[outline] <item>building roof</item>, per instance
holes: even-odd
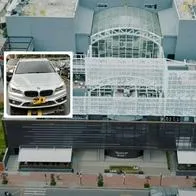
[[[196,0],[174,0],[174,2],[176,6],[180,19],[186,19],[190,20],[192,19],[196,20]]]
[[[139,29],[149,31],[158,35],[161,35],[161,32],[159,22],[158,15],[155,13],[150,12],[143,9],[138,8],[134,7],[114,7],[100,12],[94,15],[92,34],[108,29],[122,27],[132,27],[136,29]]]
[[[87,8],[80,6],[79,6],[77,10],[75,20],[76,18],[75,32],[79,34],[86,34],[90,35],[92,27],[93,17],[93,15],[94,11],[88,8]]]
[[[177,151],[178,164],[196,164],[196,151]]]
[[[61,17],[74,18],[78,3],[78,0],[33,0],[26,0],[22,2],[18,3],[20,2],[16,0],[14,0],[12,4],[10,5],[11,9],[9,8],[8,7],[8,11],[10,11],[14,9],[19,15],[28,16],[32,16],[45,17],[43,16],[50,17]],[[29,1],[28,2],[28,3],[25,2]]]
[[[178,32],[178,29],[179,19],[175,9],[174,10],[174,6],[173,8],[166,9],[158,12],[160,24],[161,30],[163,36],[177,36]]]
[[[63,162],[63,163],[67,162],[71,162],[72,150],[72,148],[20,148],[19,152],[18,161],[19,162]]]

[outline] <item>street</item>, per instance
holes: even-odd
[[[69,190],[63,189],[55,190],[57,189],[48,189],[47,192],[48,196],[71,196],[69,195],[74,196],[147,196],[149,195],[149,191],[147,190],[123,190],[105,189],[95,189],[91,190],[85,189]]]
[[[0,187],[0,196],[4,196],[4,192],[7,191],[11,193],[12,193],[13,196],[21,196],[23,191],[21,191],[23,190],[19,188],[5,187]]]
[[[149,195],[149,191],[147,190],[132,190],[106,189],[76,189],[54,188],[29,188],[20,189],[9,187],[3,188],[5,187],[0,187],[0,196],[4,196],[4,192],[7,191],[11,193],[12,193],[13,196],[38,196],[71,196],[69,195],[74,196],[147,196]]]

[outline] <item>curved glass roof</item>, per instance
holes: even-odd
[[[158,15],[155,13],[150,12],[139,8],[133,7],[114,7],[100,12],[94,15],[93,26],[92,31],[92,35],[98,32],[103,31],[107,29],[119,27],[132,27],[138,29],[146,30],[150,32],[154,33],[158,35],[161,35],[161,31],[159,23]]]

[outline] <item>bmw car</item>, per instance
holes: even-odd
[[[63,79],[60,77],[55,68],[48,59],[42,59],[20,59],[17,64],[14,70],[12,78],[8,86],[8,96],[9,104],[11,108],[26,109],[35,109],[48,108],[61,105],[67,101],[67,97],[66,86]]]

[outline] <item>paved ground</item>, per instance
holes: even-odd
[[[89,150],[74,150],[74,151],[72,155],[72,166],[75,172],[80,171],[83,173],[90,174],[94,174],[103,173],[104,169],[108,169],[110,165],[135,165],[141,167],[145,174],[146,175],[160,175],[160,173],[164,174],[165,175],[170,175],[170,172],[167,167],[166,153],[162,151],[151,151],[149,154],[151,155],[149,159],[146,158],[141,156],[141,157],[129,159],[125,159],[113,158],[108,156],[104,156],[104,150],[100,149],[96,149],[92,150],[93,149]],[[11,155],[8,160],[7,167],[8,171],[12,172],[16,172],[18,167],[18,156],[14,155]],[[146,154],[146,152],[143,153]]]
[[[167,154],[163,151],[144,151],[144,155],[143,157],[124,159],[115,158],[107,156],[104,156],[104,150],[98,150],[94,149],[94,150],[90,149],[92,150],[74,150],[72,157],[72,164],[75,171],[81,171],[85,173],[96,174],[100,172],[103,173],[105,168],[106,169],[110,167],[108,166],[115,165],[136,165],[142,168],[142,169],[146,175],[160,175],[160,173],[165,174],[163,175],[168,175],[171,173],[168,169],[166,155]]]
[[[6,191],[12,193],[13,195],[14,196],[21,196],[23,191],[22,190],[18,188],[19,189],[10,187],[9,188],[7,187],[0,187],[0,196],[4,196],[4,192]]]
[[[32,172],[15,172],[9,173],[8,171],[8,177],[9,185],[12,186],[39,187],[41,188],[48,187],[50,182],[50,173]],[[97,188],[97,175],[82,174],[81,181],[80,185],[80,179],[77,174],[63,173],[59,174],[54,172],[55,176],[60,175],[60,179],[56,179],[57,185],[55,186],[60,187],[74,188],[78,187],[89,188],[89,187],[93,188]],[[123,176],[114,174],[104,174],[104,187],[109,188],[127,188],[142,189],[146,180],[144,175],[126,175],[125,180],[125,184],[123,184]],[[160,176],[151,176],[149,182],[151,186],[161,186],[166,187],[176,187],[187,188],[192,186],[194,180],[193,176],[188,179],[184,178],[186,177],[163,176],[161,181]],[[45,178],[45,174],[48,176]]]
[[[50,196],[71,196],[69,195],[74,196],[148,196],[148,191],[146,190],[114,190],[110,189],[102,190],[66,190],[62,189],[57,191],[58,190],[52,189],[51,190],[47,190],[47,195]]]
[[[1,187],[0,190],[0,196],[4,196],[4,192],[6,191],[10,192],[14,196],[59,196],[103,196],[148,196],[149,190],[124,190],[118,189],[120,190],[106,189],[74,189],[74,190],[59,188],[36,188],[38,187],[32,188],[15,188],[9,187],[11,188]]]

